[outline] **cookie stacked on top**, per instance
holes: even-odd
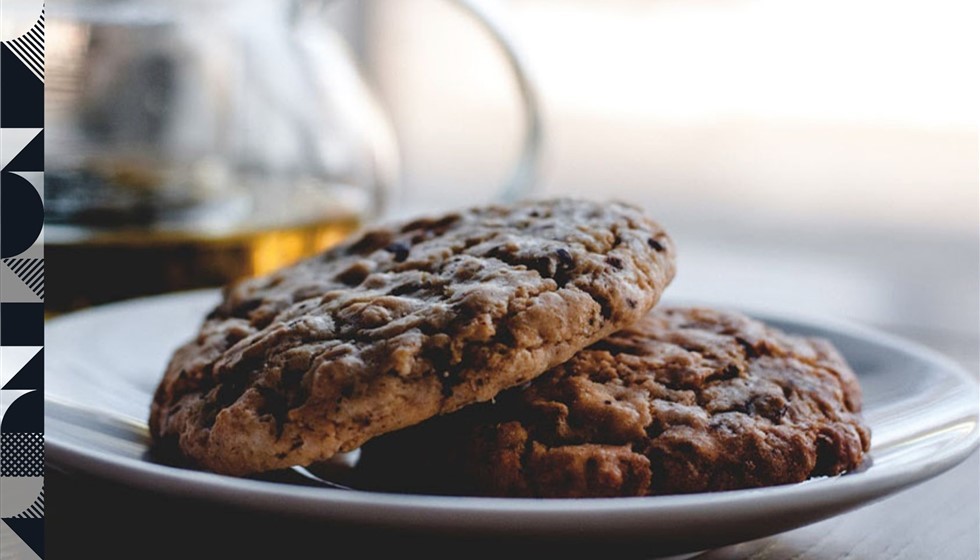
[[[316,463],[364,446],[362,473],[398,483],[391,489],[510,496],[575,497],[635,495],[729,489],[800,481],[814,475],[837,474],[859,466],[870,436],[860,419],[860,392],[853,373],[828,343],[787,336],[737,314],[694,309],[653,309],[675,272],[675,247],[661,227],[632,206],[565,199],[486,207],[376,228],[324,253],[273,274],[229,287],[194,339],[176,351],[155,394],[149,421],[156,448],[202,468],[236,476]]]

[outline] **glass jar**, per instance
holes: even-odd
[[[387,116],[368,86],[350,50],[323,15],[329,0],[54,0],[48,3],[48,40],[46,56],[45,202],[46,304],[52,312],[141,295],[223,284],[241,277],[267,272],[335,244],[364,223],[384,215],[398,181],[398,149]],[[500,196],[515,199],[531,185],[541,139],[534,90],[517,52],[499,24],[474,2],[453,0],[487,30],[509,60],[523,100],[526,119],[523,154]]]

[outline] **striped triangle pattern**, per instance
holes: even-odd
[[[4,42],[10,50],[39,80],[44,81],[44,34],[45,18],[44,9],[42,9],[39,19],[27,33],[15,39]]]
[[[40,491],[38,496],[32,504],[32,505],[19,514],[12,516],[12,518],[24,518],[39,519],[44,517],[44,491],[43,487]]]
[[[42,299],[44,298],[45,289],[44,274],[44,260],[39,258],[38,259],[18,258],[7,258],[2,261],[32,292]]]

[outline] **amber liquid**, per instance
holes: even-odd
[[[122,230],[78,236],[47,236],[45,247],[45,305],[47,313],[57,313],[108,302],[175,291],[221,286],[238,279],[267,273],[337,244],[360,226],[360,220],[355,215],[279,228],[239,231],[215,235],[185,232],[151,232],[136,230]]]

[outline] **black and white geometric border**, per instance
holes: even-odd
[[[44,296],[44,262],[43,258],[29,259],[23,259],[10,258],[1,260],[33,293],[43,300]]]
[[[0,48],[0,167],[0,310],[0,472],[0,556],[5,560],[20,560],[44,558],[44,472],[43,395],[44,331],[43,176],[44,6],[29,0],[1,0],[4,33],[11,32],[15,23],[21,23],[19,36],[4,36]]]
[[[25,519],[25,518],[40,519],[44,518],[44,491],[42,487],[35,501],[26,509],[20,513],[13,516],[12,518],[16,518]]]
[[[5,43],[19,60],[40,80],[44,82],[44,12],[42,7],[41,15],[33,27],[25,34]]]

